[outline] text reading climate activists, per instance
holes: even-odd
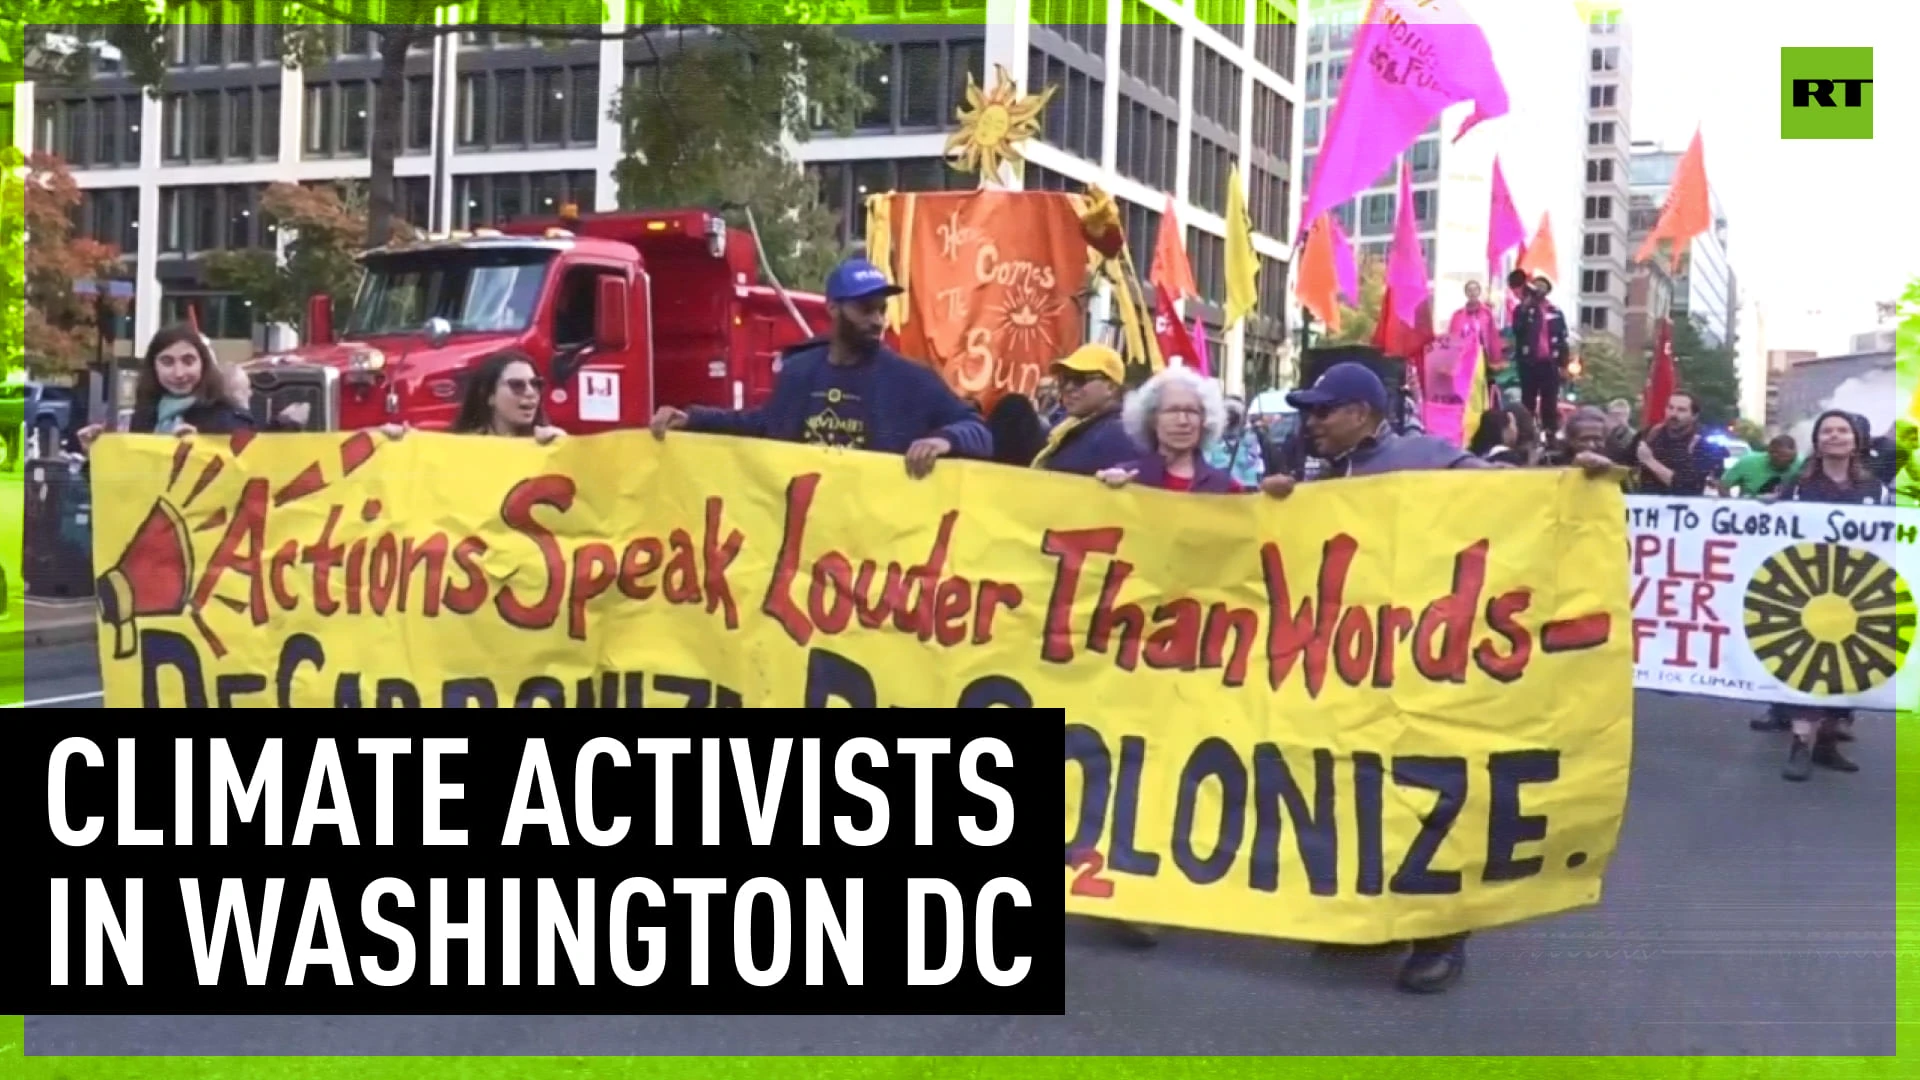
[[[29,924],[49,926],[48,944],[8,974],[14,1011],[201,1013],[1059,1013],[1063,1007],[1061,934],[1050,820],[1060,792],[1048,724],[1024,713],[973,712],[967,736],[728,737],[651,728],[646,738],[553,734],[529,738],[43,736],[28,740],[47,786],[20,799],[16,820],[46,822],[26,839],[24,888]]]

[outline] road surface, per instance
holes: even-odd
[[[91,642],[81,644],[29,649],[25,658],[25,708],[102,708],[97,662],[97,646]]]
[[[1464,980],[1448,994],[1422,999],[1391,990],[1392,957],[1327,960],[1294,943],[1193,933],[1174,934],[1149,952],[1123,949],[1084,924],[1068,927],[1067,1016],[1041,1017],[27,1017],[27,1051],[32,1054],[387,1054],[688,1055],[771,1054],[1006,1055],[1200,1054],[1209,1055],[1885,1055],[1895,1052],[1894,770],[1891,716],[1862,717],[1856,776],[1821,772],[1805,785],[1782,782],[1783,737],[1749,732],[1746,707],[1646,693],[1638,695],[1635,764],[1626,825],[1602,904],[1596,908],[1478,935]],[[86,648],[30,654],[29,693],[45,707],[99,706]]]

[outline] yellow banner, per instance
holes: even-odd
[[[228,440],[107,437],[93,462],[103,678],[108,707],[1032,707],[1064,709],[1068,911],[1279,937],[1358,943],[1435,935],[1594,903],[1623,812],[1630,758],[1632,681],[1623,502],[1616,488],[1568,473],[1433,473],[1306,486],[1288,501],[1113,490],[1081,478],[954,461],[913,482],[895,457],[690,435],[610,434],[541,448],[528,441],[415,433],[398,442],[365,433]]]

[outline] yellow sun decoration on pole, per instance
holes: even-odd
[[[1036,95],[1023,95],[1005,67],[996,63],[993,89],[983,92],[969,72],[965,105],[955,111],[959,127],[949,138],[944,151],[955,169],[977,174],[983,185],[997,181],[1004,163],[1020,169],[1025,160],[1017,147],[1040,133],[1041,115],[1056,88],[1049,86]]]

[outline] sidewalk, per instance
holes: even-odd
[[[26,598],[22,602],[25,612],[24,646],[29,649],[77,644],[94,640],[96,633],[96,608],[94,600],[45,600]]]

